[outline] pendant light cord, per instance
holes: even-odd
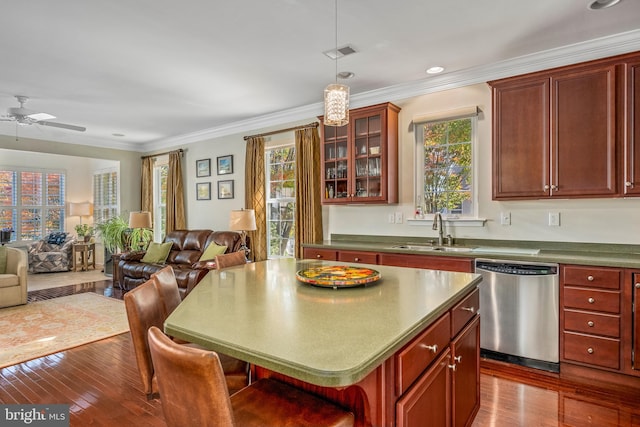
[[[338,18],[338,0],[335,0],[335,81],[337,85],[338,71]]]

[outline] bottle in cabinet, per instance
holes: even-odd
[[[398,117],[399,107],[389,103],[385,103],[350,111],[350,123],[342,127],[322,126],[322,162],[323,204],[363,203],[397,203],[398,198],[397,189]]]

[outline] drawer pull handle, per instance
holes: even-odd
[[[473,307],[461,307],[461,310],[465,311],[469,311],[469,312],[473,313],[475,312],[475,308]]]
[[[591,275],[590,274],[587,278],[588,281],[593,281],[594,279],[595,278]]]
[[[447,365],[449,369],[450,367],[450,369],[455,372],[456,370],[456,365],[454,364],[450,365]]]
[[[594,353],[594,349],[590,347],[587,349],[587,351],[589,354],[593,354]]]
[[[460,355],[455,357],[454,358],[454,362],[459,363],[461,363],[462,356]]]
[[[640,282],[635,284],[635,288],[640,289]]]
[[[357,257],[355,257],[354,260],[354,262],[358,262],[361,260]]]
[[[595,299],[591,297],[589,299],[588,297],[588,302],[591,304],[595,303]]]
[[[438,349],[438,348],[437,344],[432,345],[428,345],[422,344],[422,347],[428,350],[429,350],[434,353],[437,353]]]
[[[587,324],[589,327],[593,327],[594,326],[594,322],[592,321],[588,321]]]
[[[316,256],[317,259],[321,259],[322,257],[322,255],[318,254]]]

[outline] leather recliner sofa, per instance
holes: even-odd
[[[199,260],[206,248],[212,243],[227,247],[225,254],[238,251],[242,245],[241,234],[233,231],[215,231],[203,229],[199,230],[173,230],[165,237],[164,242],[172,242],[172,246],[165,263],[146,263],[141,261],[146,251],[137,251],[121,254],[119,261],[113,265],[119,270],[114,275],[114,285],[126,291],[134,288],[149,280],[152,274],[169,265],[173,267],[178,284],[181,298],[184,298],[207,273],[211,269],[216,268],[213,260],[204,262]]]

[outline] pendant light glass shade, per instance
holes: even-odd
[[[348,124],[349,120],[349,88],[348,86],[335,83],[336,84],[329,84],[324,91],[324,101],[325,107],[324,124],[330,126],[342,126]]]

